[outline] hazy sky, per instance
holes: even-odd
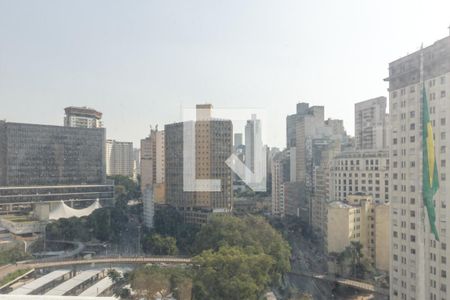
[[[422,42],[427,45],[449,34],[450,16],[450,1],[378,0],[329,1],[207,0],[202,1],[184,0],[135,1],[57,0],[0,0],[0,119],[19,122],[63,125],[63,107],[72,105],[93,107],[103,112],[108,138],[137,142],[148,134],[150,124],[163,124],[181,120],[180,107],[191,107],[197,103],[211,102],[216,108],[265,108],[271,121],[268,144],[285,146],[285,116],[295,111],[295,104],[300,101],[325,106],[326,117],[344,119],[347,131],[353,134],[353,103],[382,95],[387,95],[385,79],[389,62],[418,49]]]

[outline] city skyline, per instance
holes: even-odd
[[[63,108],[71,105],[92,107],[104,113],[104,126],[107,130],[107,138],[132,142],[137,146],[140,139],[148,134],[150,124],[167,124],[181,120],[181,107],[193,107],[197,103],[210,102],[217,108],[231,108],[252,107],[265,109],[280,117],[273,118],[266,144],[280,147],[284,145],[285,116],[294,113],[296,103],[305,102],[326,107],[325,116],[343,120],[347,132],[353,135],[353,104],[364,100],[387,95],[387,84],[381,80],[388,75],[385,63],[418,49],[421,41],[427,46],[448,33],[447,3],[438,3],[442,9],[436,11],[429,2],[406,2],[367,4],[356,3],[348,4],[329,3],[326,10],[319,4],[288,1],[282,5],[262,1],[255,5],[231,2],[226,5],[198,2],[187,4],[175,1],[166,3],[140,2],[130,5],[120,2],[110,5],[100,1],[85,9],[85,2],[73,3],[69,6],[53,1],[42,1],[25,5],[19,1],[0,1],[0,98],[3,106],[0,118],[13,122],[59,125],[63,123]],[[435,16],[426,22],[421,22],[422,15]],[[18,110],[15,103],[22,103],[27,109]],[[401,13],[407,4],[408,14]],[[311,36],[310,28],[315,28],[315,34]],[[402,14],[402,23],[396,18]],[[313,19],[319,12],[322,17]],[[334,52],[328,51],[330,44]]]

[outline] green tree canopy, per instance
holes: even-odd
[[[217,251],[209,250],[205,251],[194,259],[194,264],[200,266],[197,270],[194,285],[194,294],[196,299],[225,299],[229,300],[248,299],[259,299],[265,292],[270,282],[269,270],[273,268],[274,262],[273,258],[263,253],[254,253],[238,247],[223,246]]]
[[[272,279],[272,283],[275,285],[279,284],[282,274],[286,272],[290,271],[290,248],[288,243],[283,238],[264,218],[251,216],[242,218],[224,215],[222,216],[216,216],[210,219],[209,223],[202,227],[196,238],[195,246],[196,254],[202,251],[211,249],[216,252],[220,247],[225,246],[239,247],[248,251],[250,250],[254,253],[262,253],[271,256],[275,262],[268,271]]]
[[[145,237],[144,241],[143,246],[145,252],[157,255],[177,255],[178,251],[176,244],[176,238],[168,236],[167,237],[157,234],[153,234]]]

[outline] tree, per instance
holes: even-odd
[[[205,250],[211,249],[216,251],[223,246],[233,246],[240,247],[244,249],[253,249],[254,253],[259,252],[269,255],[274,259],[275,263],[269,270],[273,285],[280,285],[281,275],[290,270],[290,249],[289,245],[283,238],[266,220],[261,217],[254,217],[252,216],[241,218],[230,216],[216,216],[211,218],[209,222],[202,227],[196,238],[195,247],[195,252],[200,253]]]
[[[159,255],[177,255],[178,251],[176,244],[176,239],[172,237],[167,236],[167,237],[154,233],[156,234],[151,234],[145,237],[143,245],[144,252]]]
[[[139,181],[137,182],[134,181],[130,178],[126,176],[118,175],[114,175],[116,176],[109,176],[108,179],[110,179],[114,180],[115,188],[116,200],[121,198],[123,197],[127,200],[138,199],[141,195]]]
[[[250,249],[246,250],[237,247],[221,246],[218,251],[208,250],[205,251],[194,259],[194,264],[199,266],[195,276],[194,285],[194,295],[196,299],[225,299],[229,300],[248,299],[259,299],[265,292],[271,280],[269,274],[269,270],[274,266],[274,260],[270,256],[263,253],[254,252]]]
[[[364,276],[372,270],[370,263],[365,259],[362,251],[363,247],[361,243],[356,241],[351,241],[350,245],[345,248],[344,251],[336,255],[336,259],[337,265],[339,269],[339,273],[345,276],[347,272],[346,269],[349,268],[350,276],[357,278],[364,278]]]
[[[155,212],[154,221],[154,229],[156,233],[166,236],[171,236],[176,238],[177,243],[177,247],[181,252],[186,253],[193,253],[193,245],[195,241],[195,237],[200,229],[199,225],[188,224],[184,223],[182,215],[175,208],[168,206],[159,206]]]

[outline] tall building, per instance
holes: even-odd
[[[141,188],[143,193],[147,187],[152,187],[154,201],[161,204],[165,202],[165,136],[164,131],[159,131],[157,125],[155,129],[151,129],[150,134],[147,138],[141,140]]]
[[[447,203],[449,186],[445,176],[449,173],[450,164],[446,163],[450,145],[448,137],[450,120],[449,98],[450,90],[450,37],[446,37],[423,49],[389,63],[389,77],[385,80],[389,81],[390,164],[391,234],[390,291],[390,299],[450,299],[450,277],[448,265],[450,261],[450,249],[447,245],[450,238],[450,226],[449,228],[450,207]],[[422,180],[423,162],[422,116],[423,112],[422,89],[424,85],[429,103],[429,114],[434,134],[435,158],[437,165],[439,188],[434,197],[436,216],[436,225],[440,240],[436,240],[430,229],[427,212],[423,205]]]
[[[386,116],[386,111],[387,101],[386,97],[379,97],[361,102],[355,104],[355,131],[356,149],[385,149],[387,145],[386,129],[387,131]]]
[[[212,106],[208,104],[197,105],[197,120],[165,125],[165,171],[166,199],[168,204],[173,206],[180,210],[188,223],[204,223],[211,213],[226,213],[232,211],[232,172],[225,162],[231,155],[233,150],[232,140],[233,136],[232,122],[228,120],[211,119]],[[205,191],[191,190],[189,186],[184,186],[184,179],[203,180],[220,180],[219,191]],[[184,144],[192,146],[193,153],[184,148]],[[189,136],[190,140],[184,141],[184,136]],[[185,166],[185,162],[194,164]]]
[[[99,128],[94,129],[15,123],[0,121],[0,211],[7,212],[20,210],[20,205],[27,205],[65,200],[84,201],[99,199],[108,201],[113,199],[113,186],[107,184],[105,172],[105,129]]]
[[[102,123],[101,119],[102,117],[102,113],[95,110],[91,108],[83,107],[66,107],[65,110],[64,126],[69,127],[93,128],[102,128]]]
[[[120,175],[124,176],[133,177],[134,171],[134,159],[133,142],[123,142],[112,140],[106,140],[106,172],[108,176]]]
[[[261,120],[257,119],[254,113],[251,120],[247,120],[245,128],[245,164],[252,172],[256,172],[255,168],[256,164],[262,164],[262,160],[266,160],[266,157],[262,157],[263,149],[262,137],[261,126]]]

